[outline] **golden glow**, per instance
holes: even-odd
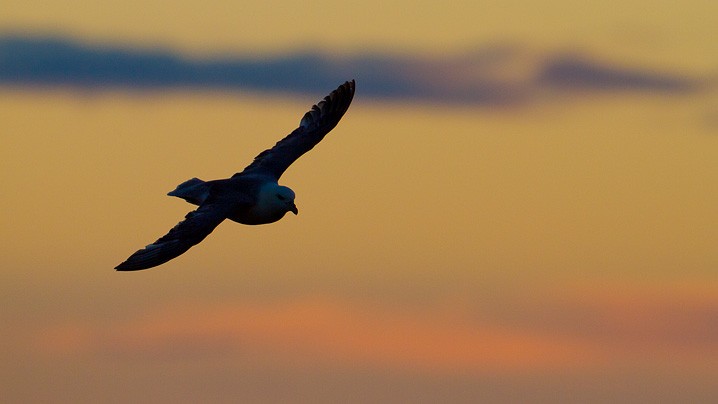
[[[315,98],[192,92],[86,92],[63,89],[0,88],[1,286],[0,384],[9,401],[104,402],[110,395],[120,401],[176,402],[179,395],[193,401],[282,401],[300,391],[322,398],[336,390],[337,397],[385,383],[390,392],[365,401],[403,402],[407,391],[450,403],[488,395],[487,402],[517,402],[515,392],[552,394],[567,389],[588,403],[603,393],[649,401],[695,402],[715,394],[716,354],[715,316],[718,309],[718,153],[717,96],[711,82],[718,58],[715,2],[604,2],[588,4],[560,0],[533,5],[526,2],[364,2],[360,4],[261,2],[150,2],[19,1],[0,12],[0,31],[58,32],[93,42],[170,47],[196,55],[228,51],[276,53],[310,47],[337,53],[375,50],[438,54],[509,42],[526,47],[530,55],[577,49],[604,61],[706,78],[704,92],[679,95],[609,93],[542,94],[519,109],[382,102],[364,96],[358,81],[355,103],[335,131],[288,170],[281,182],[295,190],[300,213],[272,225],[251,227],[227,222],[186,254],[157,269],[122,275],[111,270],[129,254],[167,232],[192,207],[165,193],[193,175],[207,180],[229,176],[293,128]]]

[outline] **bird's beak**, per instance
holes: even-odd
[[[294,203],[293,203],[290,208],[290,211],[294,213],[296,216],[298,213],[298,209]]]

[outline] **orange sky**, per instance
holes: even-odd
[[[284,98],[263,94],[110,91],[89,93],[68,89],[0,88],[0,164],[2,168],[1,283],[0,385],[10,401],[269,402],[398,402],[402,401],[501,402],[609,401],[614,402],[710,402],[716,396],[718,291],[718,168],[718,99],[708,80],[703,91],[679,95],[596,92],[550,94],[529,105],[506,109],[376,100],[362,96],[362,82],[357,83],[356,101],[340,124],[324,141],[290,168],[281,181],[295,190],[300,214],[271,225],[251,227],[226,222],[201,244],[157,270],[118,274],[111,269],[130,253],[165,233],[190,207],[164,194],[193,175],[207,180],[231,175],[293,128],[304,112],[325,93]],[[350,53],[370,49],[433,54],[510,41],[526,47],[528,54],[575,49],[629,66],[714,78],[716,66],[715,2],[581,5],[556,0],[533,10],[521,2],[456,4],[453,8],[428,2],[344,4],[321,2],[299,7],[288,3],[179,2],[170,10],[163,3],[31,2],[14,3],[0,14],[0,31],[63,32],[86,41],[169,46],[193,54],[227,50],[276,53],[310,46]]]

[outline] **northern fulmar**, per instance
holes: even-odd
[[[295,202],[295,193],[289,188],[278,184],[279,178],[292,163],[315,146],[336,126],[351,104],[356,86],[353,80],[344,83],[314,106],[301,119],[299,127],[269,149],[262,152],[242,171],[229,178],[209,181],[193,178],[180,184],[167,195],[181,198],[199,207],[186,215],[185,219],[172,228],[168,233],[151,244],[137,251],[114,269],[121,271],[133,271],[151,268],[164,263],[182,254],[205,238],[225,219],[248,225],[256,225],[277,222],[288,212],[299,214]]]

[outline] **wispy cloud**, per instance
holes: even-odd
[[[681,75],[629,68],[597,62],[583,55],[559,55],[550,59],[542,69],[537,77],[537,81],[548,87],[567,89],[580,89],[610,91],[620,90],[629,91],[646,91],[672,93],[690,92],[699,89],[700,82]]]
[[[62,323],[39,331],[33,342],[35,351],[56,357],[94,355],[143,358],[153,360],[188,359],[188,355],[206,355],[276,358],[292,362],[346,366],[360,364],[377,368],[445,373],[493,373],[605,368],[630,364],[638,366],[669,365],[676,362],[704,366],[717,360],[718,338],[718,302],[711,292],[702,295],[693,288],[669,292],[636,290],[610,291],[578,287],[580,293],[546,297],[540,302],[528,302],[514,311],[525,316],[501,316],[503,321],[457,302],[426,310],[379,307],[333,298],[310,298],[266,304],[246,302],[207,303],[186,302],[150,311],[136,318],[105,324]]]
[[[164,49],[135,49],[116,46],[89,45],[59,37],[43,37],[7,35],[0,37],[0,84],[19,86],[66,86],[86,89],[121,88],[161,90],[175,88],[230,91],[256,91],[302,93],[320,93],[346,79],[355,78],[360,82],[363,97],[494,106],[518,105],[534,101],[547,90],[614,92],[637,92],[663,94],[683,94],[704,89],[709,81],[683,74],[662,72],[653,68],[632,68],[604,62],[599,58],[581,54],[549,54],[538,57],[530,56],[517,46],[495,46],[449,57],[412,56],[367,52],[350,56],[334,56],[313,51],[267,57],[232,55],[209,58],[192,58]]]
[[[185,357],[190,352],[215,353],[222,355],[259,353],[264,357],[283,357],[287,360],[345,365],[360,364],[389,369],[436,371],[477,371],[488,369],[504,371],[576,366],[580,363],[594,363],[598,358],[597,352],[590,352],[573,341],[549,335],[527,335],[499,327],[467,323],[467,318],[446,317],[435,313],[424,315],[384,309],[370,310],[343,302],[317,299],[263,306],[251,304],[182,305],[149,313],[144,317],[106,327],[95,325],[64,324],[44,330],[36,341],[41,351],[60,356],[105,353],[114,353],[123,357],[142,356],[158,359]]]

